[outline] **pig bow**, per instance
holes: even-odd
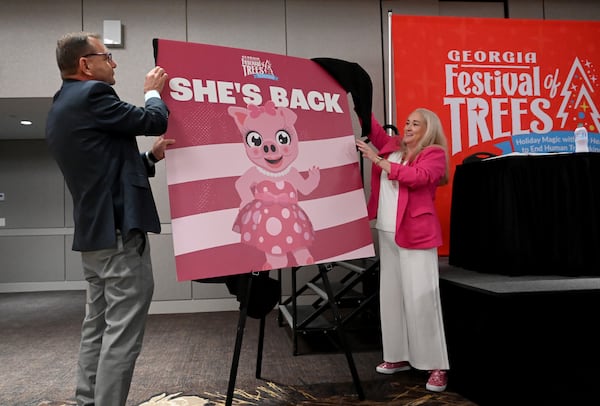
[[[259,114],[266,113],[273,116],[276,114],[276,110],[275,105],[273,101],[267,101],[264,106],[259,106],[251,104],[248,107],[249,114],[251,118],[256,118],[261,115]]]

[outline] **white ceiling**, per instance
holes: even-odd
[[[52,98],[43,98],[0,98],[0,140],[40,139],[45,138],[45,133],[46,117],[52,102]],[[20,124],[20,120],[28,120],[32,122],[32,125],[26,126]]]

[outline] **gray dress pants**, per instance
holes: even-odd
[[[141,350],[147,315],[153,293],[154,285],[147,234],[134,229],[125,239],[117,232],[117,248],[82,253],[84,276],[88,283],[86,315],[82,327],[77,377],[76,399],[79,406],[125,406],[136,360]]]

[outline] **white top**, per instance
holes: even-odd
[[[379,197],[377,219],[375,227],[379,230],[383,231],[392,232],[396,232],[396,224],[398,200],[399,189],[397,180],[392,180],[388,179],[388,172],[382,171],[380,179],[380,193]],[[391,153],[387,159],[389,162],[396,163],[401,163],[401,151],[396,151]]]

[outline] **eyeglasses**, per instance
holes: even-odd
[[[92,53],[84,55],[81,57],[99,56],[104,56],[106,57],[106,61],[111,62],[113,61],[112,54],[112,53],[108,52],[110,53]]]

